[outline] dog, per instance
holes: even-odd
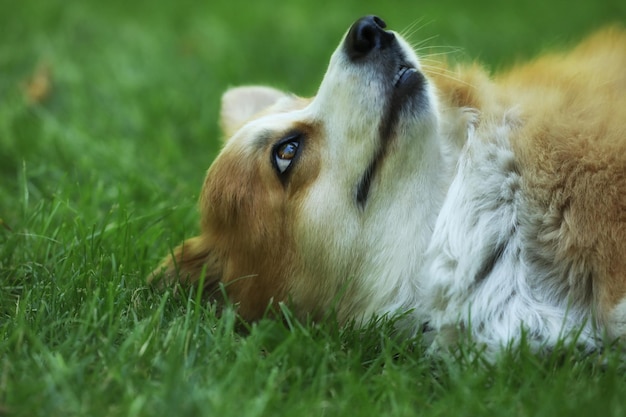
[[[401,314],[397,328],[415,335],[426,328],[433,333],[436,346],[448,346],[466,337],[494,352],[525,340],[532,348],[551,347],[568,340],[591,350],[626,335],[626,32],[620,27],[607,28],[591,36],[569,52],[548,54],[492,77],[480,64],[454,65],[418,57],[406,40],[375,16],[366,16],[352,24],[333,55],[315,98],[304,99],[269,87],[252,86],[229,89],[222,97],[221,126],[227,141],[207,172],[200,197],[201,233],[178,246],[147,279],[151,282],[201,286],[217,300],[223,293],[245,320],[257,320],[279,303],[286,303],[297,316],[318,318],[332,310],[339,322],[367,323],[372,317]]]

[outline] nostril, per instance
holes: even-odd
[[[357,27],[354,33],[353,42],[354,40],[354,47],[355,51],[362,53],[366,53],[372,49],[376,44],[376,39],[378,28],[377,26],[369,25],[361,25]]]
[[[382,19],[377,16],[372,16],[374,23],[379,26],[379,27],[383,29],[386,28],[386,24]]]
[[[384,30],[386,26],[385,22],[380,18],[376,16],[366,16],[356,21],[351,27],[346,38],[345,45],[347,52],[351,59],[356,59],[366,55],[373,50],[377,49],[381,49],[388,45],[390,41],[394,38],[393,34]]]

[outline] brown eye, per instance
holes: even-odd
[[[296,142],[289,142],[285,144],[284,144],[278,148],[277,152],[277,156],[281,159],[290,160],[294,158],[296,154],[296,152],[298,148],[298,143]]]
[[[297,154],[299,146],[299,140],[291,140],[278,144],[274,149],[273,158],[275,166],[279,173],[282,174],[287,171]]]

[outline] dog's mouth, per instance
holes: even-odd
[[[360,207],[364,207],[367,201],[372,183],[375,176],[387,153],[388,148],[393,136],[393,132],[398,122],[401,111],[405,104],[415,92],[423,83],[424,77],[417,69],[409,64],[400,64],[392,80],[393,89],[382,117],[379,129],[380,142],[381,144],[361,178],[357,186],[356,199]]]
[[[422,97],[418,92],[424,88],[425,80],[424,76],[413,66],[402,64],[392,79],[393,88],[382,116],[379,127],[380,146],[362,176],[357,186],[356,199],[358,204],[361,208],[365,207],[369,195],[373,180],[376,175],[388,152],[389,147],[395,135],[394,131],[399,123],[400,115],[403,110],[409,111],[404,108],[412,103],[417,108],[424,108],[423,103],[415,97]]]
[[[417,74],[417,69],[411,66],[405,65],[400,65],[399,69],[395,75],[393,79],[392,83],[395,87],[399,87],[407,82],[413,75]]]

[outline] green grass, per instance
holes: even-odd
[[[217,112],[220,94],[230,85],[257,83],[272,84],[306,96],[314,93],[334,47],[350,23],[363,14],[377,13],[399,30],[415,25],[412,41],[429,40],[427,44],[459,46],[455,58],[477,57],[498,68],[544,49],[564,45],[605,23],[626,20],[626,4],[619,0],[598,2],[536,1],[506,6],[500,0],[411,2],[301,0],[281,2],[215,1],[136,1],[0,0],[0,416],[271,416],[275,415],[378,416],[480,416],[626,415],[626,368],[614,351],[587,357],[566,348],[542,358],[521,349],[510,352],[494,364],[485,363],[469,345],[454,356],[436,359],[426,355],[418,340],[394,340],[389,319],[377,321],[363,329],[339,328],[330,320],[322,324],[296,323],[287,312],[284,321],[265,320],[244,328],[228,310],[218,319],[212,307],[199,302],[195,293],[178,298],[148,289],[143,279],[172,246],[197,232],[196,201],[204,173],[218,150]],[[49,68],[51,88],[40,103],[26,101],[23,88],[38,68]]]

